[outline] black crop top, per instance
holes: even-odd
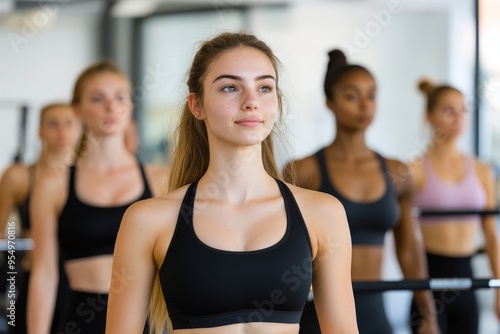
[[[386,185],[386,189],[382,197],[377,200],[369,202],[354,202],[344,197],[334,186],[329,177],[324,154],[324,150],[320,150],[316,155],[320,170],[321,176],[321,184],[319,191],[333,195],[343,204],[348,221],[353,245],[383,245],[386,231],[390,230],[397,224],[400,217],[400,210],[398,200],[398,196],[390,178],[384,158],[377,153],[375,154],[379,161],[384,177]]]
[[[160,280],[169,315],[174,329],[205,328],[252,322],[298,323],[310,289],[312,278],[312,254],[309,235],[300,211],[291,192],[283,182],[277,181],[284,200],[287,220],[286,232],[280,241],[272,246],[263,249],[251,251],[228,251],[213,248],[205,244],[196,236],[193,226],[193,211],[197,182],[189,186],[183,201],[173,237],[159,272]]]
[[[136,200],[130,203],[118,206],[104,207],[95,206],[84,203],[78,199],[75,190],[75,179],[76,169],[74,166],[70,168],[69,177],[69,188],[67,201],[58,220],[58,237],[61,254],[65,260],[75,259],[107,254],[113,254],[116,238],[123,215],[128,207],[137,201],[152,197],[151,191],[148,185],[143,166],[139,164],[144,186],[144,190],[141,196]]]

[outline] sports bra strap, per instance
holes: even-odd
[[[75,185],[76,165],[71,165],[69,169],[68,195],[68,199],[71,197],[75,197],[76,199],[75,186]]]
[[[327,182],[329,178],[328,176],[329,174],[327,169],[326,160],[325,156],[324,149],[322,149],[316,153],[316,157],[318,161],[318,163],[320,170],[321,179],[321,183]]]

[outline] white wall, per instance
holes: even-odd
[[[55,5],[50,7],[39,5],[33,11],[18,13],[0,17],[0,143],[0,172],[11,162],[17,147],[18,123],[19,112],[14,106],[19,102],[27,103],[29,108],[27,151],[26,161],[30,162],[35,159],[39,149],[37,133],[39,110],[42,105],[55,101],[69,101],[74,82],[80,71],[96,60],[99,31],[99,20],[97,13],[101,5],[94,3],[74,5],[62,8]]]
[[[423,99],[415,87],[421,75],[427,75],[439,81],[448,80],[450,55],[449,19],[450,14],[445,11],[423,11],[407,10],[402,2],[395,13],[383,17],[383,26],[364,41],[365,47],[359,31],[376,28],[377,22],[375,13],[380,14],[382,10],[389,14],[388,3],[370,8],[366,3],[318,2],[313,4],[302,4],[291,7],[284,12],[279,8],[272,11],[265,9],[252,11],[250,27],[271,45],[285,65],[286,93],[293,113],[292,118],[293,143],[296,158],[310,154],[333,139],[334,131],[334,120],[330,111],[326,108],[322,85],[328,60],[327,52],[334,48],[340,48],[349,54],[349,47],[359,49],[349,56],[349,61],[366,66],[375,76],[378,86],[378,114],[368,134],[368,139],[371,146],[382,153],[405,160],[420,146],[424,136]],[[467,68],[462,65],[462,72],[467,72]]]

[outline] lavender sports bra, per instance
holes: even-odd
[[[485,190],[476,174],[474,166],[474,160],[472,156],[466,156],[466,175],[464,179],[456,183],[453,183],[441,180],[433,171],[427,156],[423,156],[423,166],[426,180],[423,188],[415,195],[415,206],[421,210],[478,210],[485,209],[487,201]],[[438,222],[446,221],[448,217],[422,217],[419,219],[421,223]],[[453,219],[466,220],[472,222],[480,222],[480,216],[458,216]]]

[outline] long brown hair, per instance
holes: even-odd
[[[73,89],[73,95],[71,101],[71,106],[76,106],[80,104],[85,87],[88,81],[95,76],[102,73],[109,72],[120,75],[126,80],[128,81],[126,75],[111,62],[107,60],[102,60],[87,68],[80,74],[76,81],[75,85]],[[87,130],[84,126],[83,130],[82,135],[77,146],[76,153],[76,158],[80,157],[87,151],[88,147],[86,147],[89,138],[88,137],[89,135]]]
[[[207,170],[209,162],[209,150],[207,130],[204,121],[196,119],[191,112],[186,100],[183,107],[179,123],[176,130],[177,141],[171,157],[171,172],[169,178],[168,190],[171,191],[199,180]],[[276,88],[280,120],[283,116],[283,100],[281,91],[278,85],[278,76],[280,63],[270,48],[262,41],[253,35],[244,33],[230,33],[226,32],[219,35],[214,38],[203,43],[195,56],[189,72],[187,84],[190,93],[194,93],[199,102],[203,101],[203,82],[210,65],[225,52],[240,47],[249,47],[259,50],[268,57],[276,73]],[[150,322],[151,326],[150,333],[161,334],[167,324],[171,331],[166,307],[163,297],[158,273],[155,278],[150,305]],[[273,135],[279,134],[279,126],[274,126],[272,133],[262,142],[262,157],[265,170],[275,178],[284,179],[275,161]]]

